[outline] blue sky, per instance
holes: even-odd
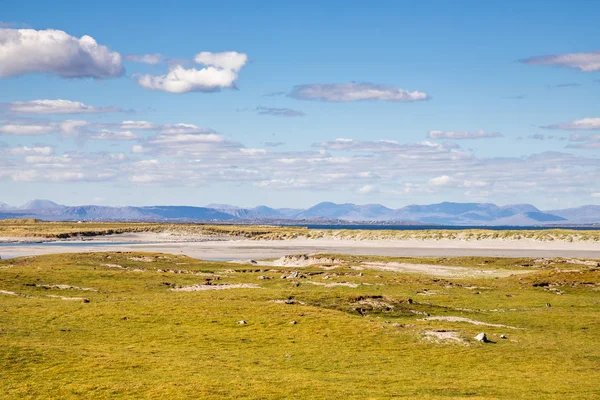
[[[141,205],[231,203],[243,206],[259,205],[302,207],[321,201],[380,203],[393,207],[442,201],[487,201],[502,204],[528,202],[548,209],[600,203],[600,27],[597,21],[600,4],[590,1],[512,1],[496,2],[446,1],[246,2],[144,2],[4,1],[0,21],[0,201],[16,205],[33,198],[48,198],[66,204]]]

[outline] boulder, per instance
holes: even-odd
[[[475,339],[480,342],[487,342],[488,340],[486,334],[483,332],[482,332],[475,336]]]
[[[245,320],[241,320],[236,323],[239,325],[247,325],[247,322]]]

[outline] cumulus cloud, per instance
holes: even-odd
[[[428,133],[428,137],[432,139],[451,139],[455,140],[474,139],[481,139],[502,137],[504,135],[497,133],[489,133],[482,130],[471,132],[457,132],[447,131],[433,130]]]
[[[600,118],[582,118],[584,119],[575,120],[568,122],[549,125],[543,128],[551,129],[574,130],[600,130]]]
[[[292,117],[305,116],[304,112],[287,108],[276,108],[260,106],[255,109],[259,115],[281,116],[284,117]]]
[[[155,65],[160,63],[163,61],[164,57],[162,54],[158,53],[153,53],[155,54],[148,54],[142,55],[130,54],[125,56],[124,58],[129,61],[144,63],[152,65]]]
[[[532,57],[520,60],[523,63],[533,65],[550,65],[576,69],[586,72],[600,71],[600,51],[593,51],[589,52],[570,53],[558,55],[549,55]]]
[[[94,38],[86,35],[79,38],[71,36],[64,31],[56,30],[10,29],[0,28],[0,77],[9,77],[32,73],[49,73],[57,75],[63,78],[93,78],[97,79],[114,78],[121,76],[124,72],[121,55],[96,42]]]
[[[88,106],[81,102],[67,100],[57,99],[55,100],[42,100],[20,101],[2,104],[2,108],[3,108],[10,112],[22,114],[36,114],[40,115],[47,114],[82,114],[97,113],[118,112],[123,110],[116,107],[109,106],[107,107],[100,107]]]
[[[194,61],[199,64],[237,72],[247,63],[248,58],[247,54],[235,52],[223,52],[219,53],[201,52],[195,56]]]
[[[410,102],[430,99],[427,93],[416,91],[411,92],[392,85],[385,85],[370,83],[366,83],[328,84],[308,84],[295,86],[289,94],[290,97],[303,100],[318,100],[330,102],[345,102],[367,100],[376,100],[396,102]]]
[[[214,92],[226,88],[234,88],[238,75],[239,70],[244,66],[247,61],[247,55],[235,52],[214,53],[202,52],[195,57],[195,61],[207,67],[199,69],[191,68],[185,68],[181,65],[172,65],[166,75],[155,76],[147,74],[137,76],[137,83],[144,88],[175,93],[200,92]]]

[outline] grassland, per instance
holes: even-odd
[[[146,253],[92,253],[18,258],[0,261],[0,364],[2,398],[104,398],[377,399],[400,398],[446,399],[450,398],[501,399],[598,399],[600,395],[600,269],[596,266],[556,260],[506,259],[469,257],[417,259],[331,255],[336,265],[314,265],[307,267],[266,267],[202,261],[183,256]],[[477,269],[515,271],[514,275],[502,278],[461,276],[451,278],[425,274],[403,274],[360,267],[365,261],[432,264]],[[172,290],[199,284],[203,287],[232,284],[257,285],[261,287],[183,292]],[[432,317],[458,317],[508,327],[479,325],[459,321],[427,320]],[[472,338],[484,330],[491,342],[481,344]],[[456,339],[436,339],[449,332]],[[297,270],[299,277],[281,279]]]
[[[555,241],[581,241],[600,242],[600,230],[577,230],[561,229],[539,230],[491,230],[481,229],[447,230],[434,229],[428,230],[345,230],[308,229],[303,227],[245,225],[176,224],[154,223],[92,222],[81,223],[69,222],[43,222],[30,219],[0,220],[0,237],[47,239],[61,239],[110,235],[128,233],[167,233],[175,235],[204,236],[217,236],[258,240],[286,240],[299,238],[314,239],[386,240],[460,240],[473,241],[489,239],[508,240],[527,239],[546,242]]]

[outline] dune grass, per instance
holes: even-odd
[[[537,230],[497,230],[475,229],[453,230],[434,229],[420,230],[389,230],[309,229],[305,227],[246,225],[231,225],[152,223],[114,222],[88,222],[84,223],[68,222],[44,222],[32,219],[12,219],[10,220],[0,220],[0,237],[44,239],[51,240],[111,235],[127,233],[169,233],[174,235],[211,236],[249,239],[254,240],[286,240],[299,238],[316,239],[384,240],[454,240],[469,241],[493,239],[498,240],[518,240],[525,239],[541,241],[587,241],[600,242],[600,230],[579,230],[559,229]]]
[[[595,267],[546,263],[542,268],[530,260],[476,258],[423,260],[473,268],[510,268],[529,272],[503,278],[448,278],[355,268],[363,261],[382,261],[371,257],[352,257],[335,269],[326,270],[317,265],[305,268],[267,267],[201,261],[182,256],[146,253],[90,253],[17,258],[0,261],[0,330],[0,373],[4,398],[173,398],[310,399],[467,398],[488,399],[575,398],[590,399],[600,397],[599,375],[600,359],[600,271]],[[261,287],[179,293],[170,289],[206,283],[215,285],[247,283]],[[456,316],[520,329],[472,325],[468,323],[423,320],[430,316]],[[452,330],[462,342],[426,339],[426,331]],[[493,343],[480,343],[471,338],[484,330]],[[356,283],[358,287],[316,285],[308,283]],[[280,279],[296,270],[306,278]],[[90,299],[87,303],[50,296]],[[69,285],[76,289],[57,289],[56,284]]]

